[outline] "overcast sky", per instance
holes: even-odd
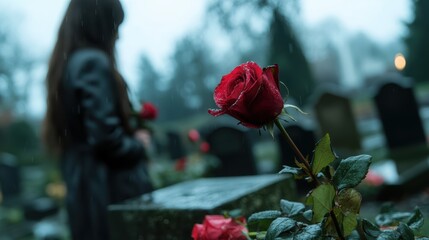
[[[156,67],[161,67],[170,55],[176,41],[186,33],[194,28],[198,27],[204,14],[205,0],[122,0],[126,14],[126,19],[120,31],[120,39],[118,43],[118,63],[125,77],[131,86],[136,82],[137,76],[136,66],[138,57],[141,53],[147,53],[155,63]],[[301,16],[305,25],[313,26],[327,18],[337,18],[349,32],[361,31],[367,34],[375,40],[381,42],[386,42],[404,34],[404,27],[402,23],[410,19],[410,0],[301,0]],[[7,9],[7,16],[14,28],[18,33],[18,38],[28,49],[28,54],[33,56],[46,57],[51,50],[55,39],[58,26],[63,16],[68,0],[0,0],[0,8],[3,15]],[[39,103],[32,103],[38,106],[43,105],[43,101]],[[39,112],[44,112],[42,107]],[[42,97],[41,92],[38,97]]]

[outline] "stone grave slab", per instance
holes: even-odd
[[[241,209],[243,215],[247,217],[254,212],[279,208],[280,199],[296,200],[295,183],[292,176],[275,174],[270,175],[206,178],[179,183],[122,203],[109,206],[109,219],[112,239],[143,239],[147,240],[156,239],[190,239],[194,223],[201,223],[206,214],[221,214],[225,211],[230,211],[236,209]]]

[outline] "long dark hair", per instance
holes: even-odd
[[[115,43],[118,32],[118,28],[124,18],[124,13],[119,0],[71,0],[65,14],[59,29],[56,43],[49,62],[49,66],[46,79],[47,97],[47,109],[43,126],[43,138],[47,148],[54,153],[61,153],[68,141],[67,128],[65,116],[60,96],[62,94],[61,83],[67,63],[68,58],[77,50],[84,48],[96,48],[105,52],[110,59],[112,71],[114,72],[116,83],[117,81],[120,96],[121,116],[123,126],[127,132],[131,132],[127,119],[128,114],[130,110],[129,101],[125,84],[116,67],[115,52]]]

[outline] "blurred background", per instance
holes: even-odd
[[[377,114],[371,101],[373,95],[369,87],[382,80],[377,76],[392,73],[411,78],[419,106],[425,106],[429,101],[428,94],[429,72],[426,65],[429,52],[429,2],[414,0],[323,0],[236,0],[232,1],[196,0],[122,0],[126,15],[120,34],[117,50],[118,64],[129,86],[134,106],[137,110],[142,101],[152,102],[159,110],[159,117],[151,123],[157,143],[156,153],[160,158],[177,158],[195,150],[193,144],[186,140],[189,129],[198,129],[203,137],[206,126],[221,122],[236,125],[236,121],[227,117],[214,118],[207,113],[207,108],[214,108],[213,91],[223,75],[229,73],[236,65],[248,61],[255,61],[261,66],[277,63],[280,68],[280,80],[286,84],[289,91],[288,100],[311,114],[319,89],[340,89],[350,97],[354,115],[360,128],[381,129],[379,121],[364,121],[375,118]],[[36,236],[46,236],[64,227],[59,220],[55,228],[43,221],[53,214],[62,214],[61,201],[66,193],[57,168],[57,162],[45,153],[40,140],[40,128],[45,109],[45,97],[44,80],[49,56],[56,38],[57,29],[68,4],[68,0],[0,0],[0,159],[2,166],[0,180],[2,188],[0,195],[0,228],[8,229],[7,234],[0,234],[0,239],[31,239]],[[258,173],[273,173],[278,171],[279,151],[266,136],[257,137],[252,148],[258,162]],[[164,143],[162,134],[175,130],[179,139],[184,140],[182,153],[165,155],[168,143]],[[170,166],[162,165],[154,168],[153,178],[159,188],[185,179],[180,176],[166,183],[161,172]],[[199,172],[188,178],[205,176]],[[31,234],[23,234],[23,229],[30,229]]]

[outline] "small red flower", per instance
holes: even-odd
[[[158,111],[156,107],[151,103],[149,102],[145,102],[144,104],[143,102],[140,112],[140,117],[143,119],[148,120],[152,120],[156,119],[157,115],[158,115]]]
[[[203,153],[208,153],[210,150],[210,146],[208,142],[202,142],[200,145],[200,151]]]
[[[247,238],[245,235],[248,231],[246,227],[246,221],[244,217],[236,218],[226,218],[221,215],[207,215],[204,220],[202,224],[195,224],[192,231],[192,238],[195,240],[246,240]]]
[[[188,139],[192,142],[197,142],[200,138],[200,136],[199,132],[195,129],[191,129],[188,133]]]
[[[186,168],[186,158],[181,158],[177,160],[175,164],[175,170],[180,172],[185,170]]]

